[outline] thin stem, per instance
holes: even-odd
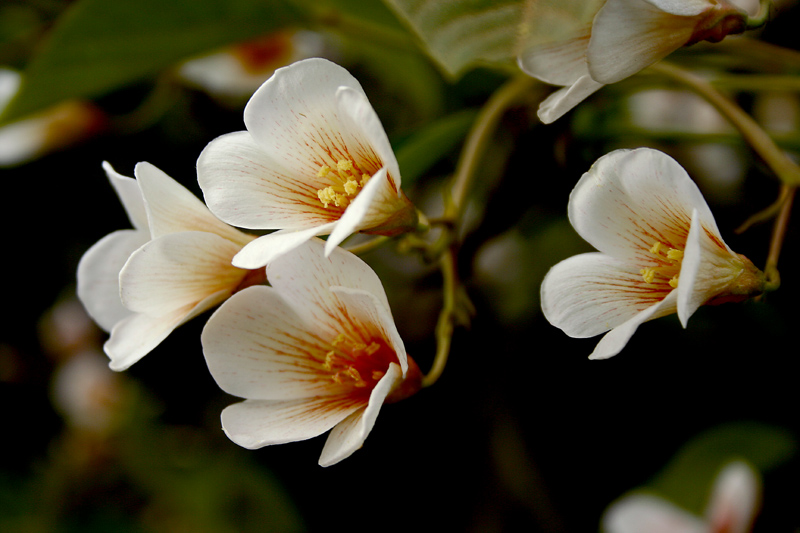
[[[777,200],[769,206],[751,216],[733,232],[741,234],[754,225],[768,220],[772,218],[778,213],[789,197],[789,195],[793,193],[794,187],[782,186]]]
[[[451,246],[440,258],[440,266],[443,278],[443,307],[439,316],[436,328],[436,338],[437,348],[434,360],[431,368],[427,375],[422,379],[422,387],[432,386],[440,377],[446,365],[449,354],[454,326],[454,319],[456,303],[457,279],[455,261],[455,252]]]
[[[736,39],[726,39],[719,43],[712,44],[708,43],[708,49],[725,55],[723,57],[733,58],[739,66],[744,63],[759,71],[772,72],[777,71],[787,73],[796,73],[800,68],[800,52],[760,40],[748,38],[740,38]]]
[[[463,149],[452,181],[450,201],[445,213],[455,221],[460,218],[472,179],[475,175],[477,166],[494,131],[498,122],[506,110],[515,102],[530,91],[538,82],[529,76],[518,76],[510,80],[493,94],[480,112],[468,135]]]
[[[740,135],[734,132],[728,133],[700,133],[691,131],[672,129],[661,129],[655,130],[623,123],[625,124],[610,124],[609,127],[600,129],[589,126],[581,129],[575,128],[574,134],[576,138],[589,140],[634,141],[644,138],[651,139],[672,144],[680,143],[703,144],[723,144],[733,146],[747,146]],[[793,132],[769,133],[778,146],[786,150],[800,150],[800,137]]]
[[[733,126],[737,128],[746,141],[780,179],[785,184],[789,186],[800,186],[800,169],[777,145],[751,117],[732,101],[723,95],[702,79],[676,66],[664,63],[659,63],[650,68],[686,86],[702,97],[716,108]]]
[[[714,87],[727,89],[752,92],[759,91],[779,92],[780,91],[800,91],[800,79],[795,75],[742,74],[723,74],[712,77],[709,81]]]
[[[469,132],[460,156],[450,189],[445,192],[445,215],[436,221],[446,227],[442,237],[428,248],[427,257],[438,258],[443,277],[443,307],[440,313],[436,328],[437,350],[430,371],[423,379],[422,386],[427,387],[436,382],[445,368],[450,350],[454,326],[457,319],[459,286],[457,278],[456,260],[457,240],[460,219],[479,163],[500,120],[507,109],[522,98],[531,93],[531,88],[540,83],[528,76],[518,76],[509,80],[492,95],[477,116]]]
[[[781,193],[786,193],[786,198],[776,219],[770,243],[770,248],[765,268],[765,273],[767,277],[767,284],[764,290],[769,291],[777,289],[780,283],[780,278],[777,265],[787,229],[790,214],[793,204],[796,188],[785,186]]]
[[[119,133],[129,134],[141,131],[152,125],[162,118],[166,112],[170,109],[178,98],[181,90],[176,81],[172,72],[166,72],[157,79],[151,91],[137,108],[126,114],[113,118],[111,124],[112,129]]]

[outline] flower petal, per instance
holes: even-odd
[[[237,245],[215,234],[202,232],[183,232],[167,234],[151,241],[132,254],[120,273],[121,297],[124,305],[134,311],[154,316],[163,316],[186,306],[192,307],[214,293],[225,292],[230,295],[241,282],[247,271],[231,266],[231,258],[239,249]]]
[[[739,460],[726,466],[716,479],[707,515],[711,531],[723,531],[733,533],[745,533],[750,531],[759,503],[760,486],[756,474],[751,467]]]
[[[402,373],[398,365],[392,363],[384,375],[372,391],[369,399],[369,403],[365,410],[357,411],[336,425],[330,434],[323,449],[319,462],[321,466],[326,467],[337,463],[350,456],[361,447],[373,427],[384,401],[395,385],[401,378]]]
[[[102,166],[111,184],[114,188],[134,228],[142,230],[148,230],[149,226],[144,200],[139,185],[135,179],[118,174],[109,163],[104,161]]]
[[[111,360],[109,365],[112,370],[119,371],[125,370],[145,356],[160,343],[177,327],[183,322],[190,308],[176,310],[167,316],[153,317],[140,314],[134,314],[116,324],[108,340],[104,345],[104,350]]]
[[[555,43],[543,43],[528,48],[519,55],[518,60],[519,67],[527,74],[550,84],[567,86],[573,84],[580,78],[589,74],[586,55],[591,29],[590,21],[573,38]]]
[[[349,334],[353,326],[353,320],[344,303],[330,288],[336,286],[358,289],[371,293],[382,306],[389,312],[388,301],[379,278],[372,269],[358,257],[337,247],[327,259],[323,254],[324,242],[318,239],[314,239],[300,246],[292,253],[280,257],[267,265],[267,276],[270,283],[307,324],[316,324],[325,335],[334,338],[341,333]],[[365,334],[371,332],[355,332]]]
[[[116,371],[121,371],[126,369],[146,355],[165,339],[174,329],[221,302],[230,295],[229,291],[222,291],[209,295],[194,305],[189,305],[174,310],[163,316],[152,316],[139,313],[134,314],[118,323],[113,328],[109,339],[104,346],[104,350],[111,359],[110,368]]]
[[[713,217],[700,191],[681,166],[666,154],[653,149],[642,148],[634,150],[617,150],[602,157],[583,175],[570,195],[568,211],[570,221],[578,233],[596,249],[618,259],[642,265],[652,260],[650,249],[656,241],[682,249],[688,235],[693,210],[697,209],[699,218],[707,227],[716,227]]]
[[[694,17],[702,12],[702,8],[698,13],[699,1],[679,2],[686,7],[679,7],[675,1],[659,2],[679,13],[673,14],[663,10],[653,2],[641,0],[608,0],[600,10],[594,20],[586,56],[589,70],[593,79],[600,83],[609,84],[622,80],[665,57],[685,44],[691,39],[697,21]],[[705,2],[706,8],[710,8],[712,4]]]
[[[247,129],[268,158],[277,162],[293,175],[314,177],[324,163],[333,168],[339,159],[353,159],[348,152],[356,147],[370,147],[370,141],[362,131],[353,131],[349,123],[342,120],[336,94],[339,87],[346,86],[363,93],[361,86],[345,69],[325,59],[313,58],[300,61],[280,69],[255,92],[245,108],[244,119]]]
[[[570,86],[556,91],[547,97],[540,105],[537,114],[541,121],[546,124],[552,123],[569,111],[589,96],[604,86],[592,79],[588,74],[581,77]]]
[[[336,98],[340,109],[343,126],[346,131],[360,132],[364,137],[359,144],[352,146],[348,144],[349,153],[358,160],[371,159],[377,158],[388,171],[395,194],[399,193],[401,184],[400,171],[395,155],[385,131],[378,117],[365,94],[360,88],[357,90],[350,86],[340,86],[336,92]]]
[[[283,228],[298,229],[318,226],[331,221],[332,215],[318,199],[318,190],[330,184],[317,176],[319,166],[310,174],[299,174],[287,169],[267,155],[246,130],[221,136],[208,143],[198,159],[197,166],[198,180],[210,210],[224,221],[240,227],[255,229],[275,229]]]
[[[543,312],[548,321],[571,337],[580,338],[591,337],[620,326],[661,301],[669,293],[644,283],[638,269],[628,263],[620,261],[601,253],[585,253],[567,259],[554,266],[544,278],[541,288],[541,303]],[[659,317],[675,311],[665,308]]]
[[[688,17],[696,16],[713,7],[716,2],[705,0],[644,0],[664,12],[679,16]]]
[[[677,291],[673,290],[663,300],[644,310],[624,323],[616,327],[610,331],[600,340],[592,354],[590,354],[589,359],[607,359],[619,353],[625,346],[638,327],[645,322],[675,312],[677,299]]]
[[[702,521],[685,511],[660,498],[643,494],[626,496],[613,504],[605,513],[602,520],[603,530],[609,533],[708,533],[707,527]]]
[[[116,323],[130,315],[131,311],[124,307],[120,298],[119,273],[131,254],[149,240],[149,232],[140,230],[120,230],[104,237],[94,245],[82,256],[77,269],[77,295],[91,317],[103,330],[110,331]],[[137,187],[136,193],[141,197]]]
[[[216,234],[230,241],[244,246],[251,238],[217,219],[196,196],[155,166],[143,161],[135,166],[135,174],[144,198],[153,239],[170,233],[198,231]]]
[[[307,242],[314,237],[328,233],[335,228],[336,223],[330,223],[302,230],[279,230],[256,239],[241,249],[233,258],[232,264],[237,267],[251,269],[260,268],[270,263],[280,256],[285,254]]]
[[[237,293],[221,306],[207,322],[202,335],[203,350],[210,372],[219,386],[226,392],[243,398],[263,400],[288,400],[318,396],[329,396],[341,392],[327,372],[322,369],[331,339],[320,339],[297,315],[272,287],[254,286]]]
[[[398,208],[404,207],[402,203],[398,201],[398,194],[389,181],[386,168],[381,168],[367,183],[352,202],[346,209],[336,225],[326,243],[325,250],[326,255],[330,254],[333,249],[355,232],[380,225],[390,219],[396,212]]]
[[[285,401],[251,400],[231,405],[224,409],[221,416],[223,429],[228,437],[237,444],[248,449],[256,449],[264,446],[305,440],[321,434],[328,430],[355,411],[365,408],[362,402],[347,398],[316,397]]]
[[[687,240],[680,272],[678,290],[678,315],[682,325],[686,327],[689,317],[702,305],[715,296],[719,294],[739,276],[744,267],[742,261],[724,242],[719,234],[715,224],[711,228],[701,220],[698,213],[695,209],[692,214],[691,228]]]

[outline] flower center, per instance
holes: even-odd
[[[371,175],[358,168],[354,162],[348,159],[342,159],[337,162],[335,169],[323,164],[316,175],[320,178],[329,178],[332,184],[317,191],[318,198],[326,209],[331,204],[341,208],[346,207],[350,202],[367,183]]]
[[[390,363],[398,363],[396,354],[383,339],[373,338],[369,344],[358,342],[353,342],[345,338],[345,334],[340,334],[331,341],[331,350],[327,352],[322,366],[324,370],[328,371],[332,380],[339,384],[370,392],[383,376]]]
[[[658,265],[641,269],[640,272],[644,281],[649,284],[658,283],[663,283],[663,279],[667,279],[670,287],[677,288],[683,254],[683,250],[672,248],[657,240],[648,251],[658,259]]]

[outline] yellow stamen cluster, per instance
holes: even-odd
[[[380,345],[374,341],[368,345],[363,343],[347,344],[344,334],[340,334],[330,342],[333,349],[327,352],[322,367],[331,373],[331,379],[338,384],[347,384],[358,388],[368,386],[366,382],[354,364],[359,357],[370,356],[380,349]],[[384,375],[383,371],[373,370],[370,377],[373,381],[377,381]]]
[[[359,173],[352,160],[347,159],[338,160],[334,169],[327,165],[322,165],[317,173],[317,177],[327,177],[333,172],[339,182],[327,187],[319,189],[317,193],[319,200],[325,208],[332,204],[338,207],[346,207],[350,202],[366,184],[370,177],[367,173]]]
[[[656,273],[652,268],[645,268],[640,270],[640,273],[646,283],[653,283]]]
[[[659,267],[649,267],[641,269],[640,273],[644,281],[649,284],[654,283],[657,274],[670,278],[668,284],[673,288],[677,288],[679,279],[679,271],[684,252],[679,249],[669,247],[658,241],[653,244],[649,251],[667,264]]]

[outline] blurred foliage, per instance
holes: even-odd
[[[476,111],[470,110],[463,110],[432,122],[419,129],[411,136],[398,143],[396,154],[402,173],[403,187],[411,187],[439,160],[458,146],[475,119]]]
[[[455,77],[467,68],[481,62],[509,63],[516,54],[520,23],[523,19],[526,0],[473,0],[454,2],[443,0],[386,0],[426,45],[426,49],[448,75]]]
[[[51,445],[46,462],[40,464],[34,476],[22,482],[11,477],[0,477],[0,528],[4,531],[100,531],[290,532],[304,530],[301,518],[278,482],[243,450],[228,446],[191,427],[166,427],[157,420],[158,406],[132,382],[125,382],[119,422],[109,434],[102,434],[68,427]]]
[[[669,463],[648,485],[671,501],[699,516],[703,516],[708,500],[709,492],[718,473],[726,464],[734,460],[744,460],[754,467],[757,472],[767,473],[790,460],[796,452],[796,440],[789,432],[782,428],[751,422],[745,423],[733,423],[713,428],[696,437],[679,450]]]
[[[189,56],[280,28],[299,17],[289,4],[280,0],[216,0],[203,2],[172,0],[168,2],[157,0],[117,0],[110,2],[99,0],[82,0],[71,5],[26,67],[23,86],[2,117],[6,122],[17,119],[66,99],[94,97],[157,72]]]

